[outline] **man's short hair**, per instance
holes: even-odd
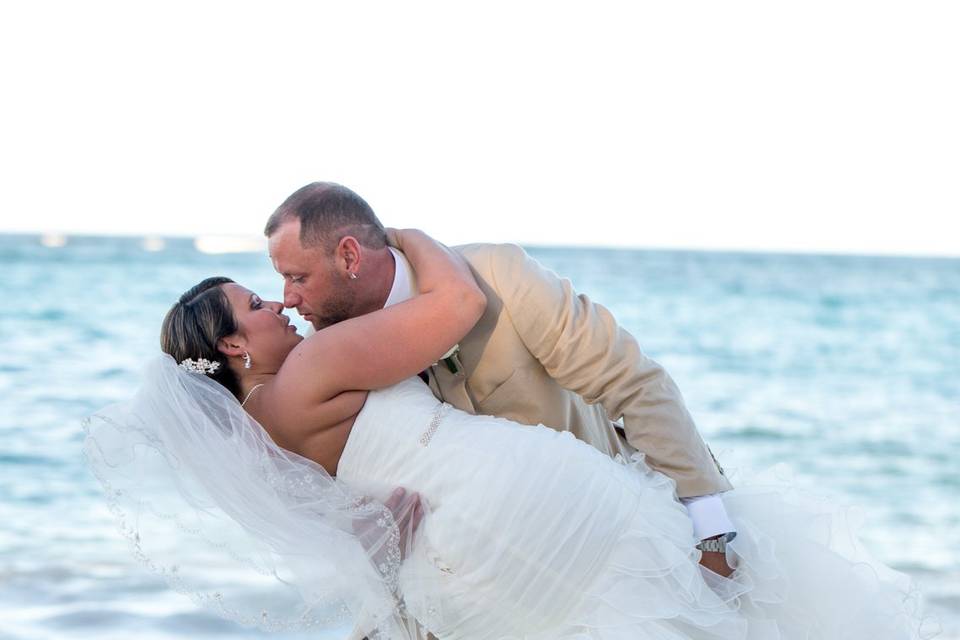
[[[380,249],[386,247],[386,234],[383,226],[365,200],[348,188],[335,183],[325,182],[314,182],[299,189],[289,196],[268,219],[264,232],[269,239],[285,221],[297,218],[301,223],[299,239],[304,247],[322,247],[332,250],[344,236],[350,235],[356,238],[362,246],[373,249]]]

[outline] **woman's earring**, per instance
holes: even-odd
[[[245,351],[243,355],[244,362],[244,366],[246,369],[250,369],[252,365],[252,361],[251,357],[249,353]]]
[[[349,274],[350,279],[355,280],[359,277],[358,276],[356,273],[352,272]]]

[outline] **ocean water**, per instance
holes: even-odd
[[[612,309],[650,355],[664,364],[679,384],[698,425],[733,478],[771,466],[809,489],[863,509],[863,538],[879,558],[914,577],[926,595],[928,612],[939,620],[943,638],[960,638],[960,309],[960,260],[531,248],[540,261],[571,279],[577,288]],[[158,350],[158,327],[167,307],[188,287],[208,275],[229,275],[271,299],[279,298],[280,282],[263,253],[212,255],[198,251],[191,240],[168,240],[145,249],[140,239],[70,238],[64,246],[48,247],[32,236],[0,236],[0,276],[4,302],[0,315],[0,638],[255,638],[268,636],[218,619],[169,589],[132,560],[81,457],[81,419],[100,407],[133,393],[141,364]]]

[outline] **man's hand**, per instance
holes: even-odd
[[[398,487],[393,492],[390,497],[384,504],[392,513],[400,534],[400,551],[404,558],[408,550],[408,543],[412,545],[412,538],[423,518],[423,509],[419,494],[413,493],[407,496],[405,488]],[[359,633],[356,628],[350,638],[355,639]],[[369,640],[368,636],[363,636],[362,640]],[[428,638],[434,638],[431,634]],[[417,623],[412,621],[415,626]]]
[[[724,577],[729,577],[734,571],[727,563],[725,554],[717,552],[702,552],[700,564],[710,570]]]
[[[423,507],[421,503],[419,494],[413,493],[407,496],[405,489],[401,487],[394,490],[385,505],[392,513],[400,534],[400,550],[404,557],[412,542],[412,538],[423,518]]]
[[[728,577],[733,573],[733,569],[727,564],[726,555],[725,553],[710,551],[702,551],[702,556],[700,562],[702,566],[723,577]],[[715,536],[707,539],[717,539],[722,536]]]

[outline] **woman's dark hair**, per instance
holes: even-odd
[[[201,358],[221,364],[216,372],[208,375],[226,388],[235,396],[239,397],[240,387],[238,378],[228,365],[227,357],[217,349],[217,344],[220,339],[237,332],[238,326],[228,299],[221,286],[235,281],[225,277],[211,277],[204,280],[184,293],[168,312],[163,320],[160,338],[162,351],[170,355],[179,363],[188,358],[197,360]]]

